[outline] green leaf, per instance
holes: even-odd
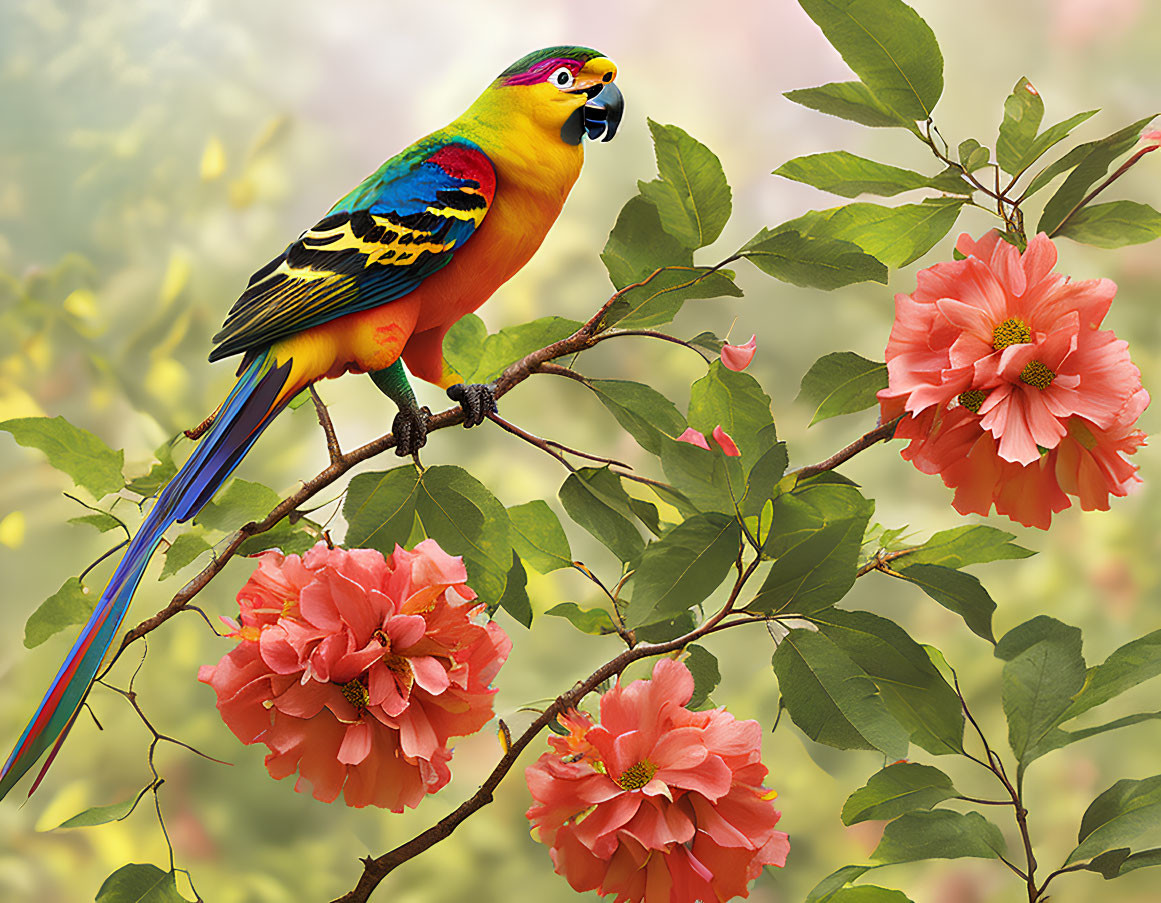
[[[443,339],[442,350],[445,362],[458,374],[465,378],[474,374],[480,362],[487,336],[487,328],[482,319],[474,313],[469,313],[460,318],[450,329]]]
[[[635,559],[644,551],[645,543],[633,521],[635,517],[619,478],[607,468],[581,468],[567,478],[559,491],[559,497],[566,511],[573,520],[596,538],[625,563]]]
[[[863,865],[847,865],[837,870],[817,884],[808,894],[805,903],[830,903],[838,892],[860,877],[875,866]]]
[[[834,416],[861,411],[879,404],[875,393],[887,387],[887,364],[868,360],[852,352],[834,352],[819,358],[803,377],[796,402],[809,404],[815,409],[810,425]]]
[[[727,342],[710,331],[704,331],[688,340],[688,344],[695,346],[709,352],[712,356],[718,356]]]
[[[503,592],[499,599],[499,606],[525,627],[530,627],[533,619],[533,614],[526,587],[527,583],[527,576],[520,558],[514,551],[512,555],[513,560]]]
[[[554,316],[548,316],[515,326],[505,328],[487,337],[476,368],[470,376],[472,381],[481,383],[493,381],[510,365],[520,360],[532,352],[573,334],[582,324],[576,321]],[[462,374],[466,380],[470,374]]]
[[[695,711],[706,707],[710,696],[720,682],[720,674],[717,658],[701,645],[691,644],[685,648],[686,655],[684,662],[689,669],[694,679],[694,691],[687,707]]]
[[[627,626],[633,628],[674,617],[703,601],[718,587],[737,558],[740,540],[740,531],[736,520],[720,514],[701,514],[688,519],[667,533],[662,539],[647,546],[636,569],[632,582],[632,601],[625,615]]]
[[[941,605],[961,616],[971,631],[990,642],[995,643],[992,625],[992,618],[996,605],[978,579],[973,576],[954,569],[938,565],[924,564],[912,564],[897,571],[903,578],[919,587],[929,596]]]
[[[604,635],[616,633],[616,627],[609,613],[602,609],[583,609],[573,602],[561,602],[545,612],[546,615],[565,618],[579,630],[584,633],[592,635]]]
[[[961,568],[968,565],[1001,560],[1026,558],[1036,553],[1013,543],[1014,534],[983,525],[968,525],[936,533],[925,543],[898,560],[908,567],[918,564],[936,564],[951,568]]]
[[[1081,651],[1081,631],[1042,614],[1014,628],[996,644],[995,655],[1005,662],[1002,680],[1003,705],[1009,728],[1009,741],[1022,769],[1047,750],[1039,746],[1057,723],[1085,682],[1085,666]]]
[[[990,160],[990,152],[988,148],[982,146],[978,140],[969,138],[962,142],[958,148],[958,155],[960,163],[967,172],[973,172],[985,166]]]
[[[661,451],[662,466],[668,479],[687,502],[700,512],[718,512],[733,516],[738,501],[744,493],[743,470],[740,457],[726,457],[710,436],[711,451],[684,442],[668,441],[663,443]]]
[[[1125,200],[1120,200],[1107,203],[1085,206],[1072,215],[1055,234],[1083,243],[1104,248],[1114,248],[1148,242],[1161,236],[1161,213],[1146,204]]]
[[[930,116],[943,90],[943,60],[934,32],[914,10],[899,0],[799,0],[801,6],[822,30],[830,43],[838,50],[847,64],[880,102],[909,120],[927,120]]]
[[[130,864],[121,867],[104,881],[97,893],[96,903],[186,903],[185,898],[178,893],[176,886],[176,877],[174,872],[165,872],[151,864]]]
[[[415,515],[424,535],[437,541],[441,548],[449,554],[462,556],[467,570],[468,584],[492,612],[504,600],[510,579],[523,580],[523,567],[514,573],[512,544],[509,538],[510,527],[507,511],[485,486],[463,468],[449,465],[427,467],[421,474],[415,496]],[[517,596],[508,595],[508,602],[516,607],[515,615],[518,620],[523,613]],[[379,548],[387,554],[392,550]],[[531,621],[530,607],[526,612]],[[517,587],[513,592],[523,594]]]
[[[686,422],[673,403],[650,386],[631,381],[592,379],[585,382],[596,394],[598,398],[626,431],[645,449],[655,455],[659,455],[663,437],[676,438],[686,429]]]
[[[1009,174],[1016,174],[1022,171],[1023,160],[1031,149],[1043,117],[1044,107],[1042,98],[1026,77],[1022,77],[1015,85],[1010,96],[1005,100],[1003,121],[1000,126],[996,149],[997,161],[1002,169]]]
[[[1061,724],[1108,701],[1129,689],[1161,673],[1161,630],[1156,630],[1117,649],[1102,663],[1088,670],[1083,688],[1060,718]]]
[[[864,498],[854,484],[833,473],[827,473],[799,481],[790,492],[780,493],[774,502],[774,528],[771,532],[763,549],[764,553],[776,558],[782,556],[826,526],[844,521],[866,519],[873,510],[874,503]]]
[[[545,574],[564,567],[572,567],[572,554],[567,537],[556,515],[545,501],[537,499],[527,503],[509,508],[508,512],[512,528],[512,545],[521,558],[539,572]]]
[[[1062,185],[1046,204],[1037,227],[1037,232],[1046,232],[1051,238],[1096,182],[1105,176],[1112,162],[1136,144],[1143,128],[1155,118],[1156,114],[1152,114],[1105,138],[1078,146],[1053,166],[1075,167]],[[1042,179],[1048,180],[1063,170],[1050,167],[1030,185],[1029,193],[1036,188]]]
[[[937,768],[913,763],[895,763],[874,774],[863,787],[853,793],[844,804],[841,817],[845,826],[869,820],[889,820],[907,812],[923,809],[931,809],[940,802],[958,797],[958,793],[949,777]]]
[[[849,241],[836,240],[837,236],[810,236],[791,230],[771,232],[763,230],[739,252],[764,272],[782,281],[800,286],[831,290],[856,283],[871,281],[886,285],[887,269],[881,262]]]
[[[817,87],[784,92],[784,96],[793,102],[826,114],[871,127],[899,127],[906,128],[918,134],[914,121],[899,115],[880,102],[861,81],[831,83]]]
[[[358,474],[350,482],[343,507],[343,515],[349,525],[344,542],[348,548],[376,548],[388,555],[397,543],[403,546],[410,535],[415,515],[415,507],[419,481],[419,472],[414,465],[405,465],[388,471]]]
[[[656,206],[663,228],[690,249],[696,249],[712,243],[719,235],[729,219],[732,207],[731,192],[719,160],[708,148],[676,126],[660,124],[650,119],[648,123],[653,139],[660,179],[647,183],[638,183],[641,194]]]
[[[123,819],[134,809],[140,797],[136,796],[119,803],[89,808],[68,819],[59,825],[58,829],[96,826]]]
[[[772,659],[784,703],[793,721],[811,740],[841,749],[879,749],[889,758],[903,758],[908,748],[907,732],[887,709],[873,681],[838,646],[825,636],[808,629],[793,629],[780,643]]]
[[[856,885],[841,888],[827,898],[827,903],[913,903],[903,892],[874,885]]]
[[[1075,863],[1114,849],[1125,847],[1136,850],[1156,845],[1161,839],[1161,775],[1138,780],[1123,779],[1117,782],[1097,797],[1084,813],[1078,834],[1078,845],[1067,858],[1065,865]]]
[[[224,531],[233,531],[247,523],[264,519],[281,500],[280,496],[272,489],[260,483],[250,482],[235,478],[207,504],[196,517],[195,522],[209,528]]]
[[[26,648],[34,648],[56,633],[73,625],[85,623],[95,607],[97,599],[76,577],[67,579],[60,589],[41,604],[28,618],[25,627],[24,644]]]
[[[117,518],[110,514],[102,511],[76,517],[69,519],[68,523],[73,524],[87,524],[92,526],[102,533],[124,526]]]
[[[287,555],[294,554],[303,554],[319,541],[318,537],[307,530],[291,524],[284,519],[269,531],[249,537],[239,546],[236,554],[240,556],[251,556],[272,549],[276,549]]]
[[[1153,849],[1130,855],[1128,848],[1119,848],[1097,856],[1084,867],[1088,870],[1097,872],[1107,879],[1111,879],[1125,874],[1138,868],[1161,865],[1161,849]]]
[[[920,173],[871,160],[843,151],[832,151],[794,158],[786,162],[772,173],[845,197],[853,198],[864,193],[886,196],[893,196],[902,192],[932,187],[932,180]]]
[[[177,472],[177,467],[173,459],[172,442],[167,442],[158,448],[155,453],[157,460],[146,474],[129,480],[126,484],[126,488],[135,493],[144,497],[149,497],[154,495],[170,481]]]
[[[743,517],[752,517],[760,514],[766,503],[780,494],[779,484],[788,466],[788,452],[784,442],[779,442],[766,451],[754,465],[747,477],[745,494],[739,506],[739,511]]]
[[[812,212],[777,227],[775,233],[794,232],[814,238],[839,240],[852,243],[888,267],[903,267],[923,256],[952,229],[966,200],[962,198],[925,199],[921,204],[908,204],[891,207],[869,203],[858,203]]]
[[[85,488],[96,498],[118,491],[126,484],[122,475],[123,451],[112,451],[104,442],[91,433],[68,422],[63,416],[52,418],[36,417],[12,419],[0,422],[0,430],[8,431],[20,446],[38,449],[45,453],[51,466],[71,477],[75,485]]]
[[[749,469],[773,444],[776,436],[772,427],[774,422],[770,407],[771,401],[758,382],[749,374],[728,369],[719,361],[713,361],[704,376],[692,385],[688,420],[691,427],[710,437],[715,427],[720,426],[735,441],[741,454],[743,466]]]
[[[179,535],[167,548],[165,554],[165,563],[159,579],[164,580],[176,574],[191,564],[204,553],[211,550],[212,546],[195,527],[195,531],[188,531]]]
[[[840,648],[875,683],[888,710],[909,732],[912,741],[935,755],[962,752],[964,717],[959,697],[938,671],[926,649],[918,644],[896,623],[868,612],[831,609],[811,616],[820,631]]]
[[[617,299],[611,304],[602,321],[601,328],[605,329],[615,325],[621,328],[650,328],[670,322],[676,315],[687,300],[723,297],[742,297],[743,293],[734,283],[731,275],[725,271],[704,267],[668,266],[647,277],[639,283],[622,290]]]
[[[603,249],[601,256],[614,286],[618,289],[642,280],[658,269],[669,266],[693,267],[692,251],[663,229],[657,207],[643,196],[637,195],[629,200],[623,207]]]
[[[1086,121],[1099,111],[1092,110],[1077,114],[1064,121],[1055,124],[1036,137],[1017,164],[1017,172],[1024,172],[1046,152],[1069,135],[1074,128]]]
[[[1006,846],[1000,829],[976,812],[964,814],[947,810],[907,812],[886,826],[881,840],[872,855],[874,861],[884,864],[891,864],[929,859],[980,858],[995,859],[1006,852]]]

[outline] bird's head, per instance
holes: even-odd
[[[613,83],[618,69],[612,61],[593,49],[575,46],[556,46],[530,53],[504,70],[493,83],[492,90],[519,107],[540,126],[555,133],[567,144],[578,145],[586,134],[591,139],[611,140],[617,131],[624,108],[623,95]]]

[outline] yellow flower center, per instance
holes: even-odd
[[[369,699],[369,692],[367,688],[360,679],[357,678],[348,682],[341,687],[341,691],[343,695],[347,700],[358,712],[362,713],[366,709]]]
[[[412,668],[406,656],[389,653],[383,656],[384,665],[395,675],[398,682],[409,692],[414,679]]]
[[[624,770],[620,776],[616,779],[616,783],[624,790],[636,790],[642,788],[650,782],[657,771],[657,766],[647,760],[643,760]]]
[[[963,392],[958,396],[958,400],[961,406],[967,409],[974,414],[979,412],[981,406],[986,398],[986,394],[980,390],[973,389]]]
[[[1053,371],[1040,361],[1032,361],[1021,371],[1020,379],[1025,383],[1041,390],[1046,389],[1052,382],[1056,375]]]
[[[993,349],[998,351],[1015,344],[1027,343],[1031,337],[1031,331],[1027,324],[1017,318],[1010,318],[995,326],[993,333]]]

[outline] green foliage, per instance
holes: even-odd
[[[629,498],[618,477],[607,468],[583,468],[568,476],[559,492],[559,497],[566,511],[575,522],[589,532],[625,563],[636,559],[644,549],[644,541],[634,522],[635,518]]]
[[[648,123],[653,139],[660,179],[639,183],[640,193],[656,207],[664,229],[688,248],[696,249],[712,243],[720,234],[731,214],[731,192],[718,158],[707,148],[676,126],[660,124],[650,119]]]
[[[856,244],[823,235],[815,236],[788,229],[772,232],[764,229],[739,252],[766,273],[788,283],[801,286],[831,290],[859,282],[871,281],[886,284],[887,268],[878,260],[866,253]]]
[[[951,568],[938,565],[919,563],[902,568],[899,572],[904,579],[917,585],[929,596],[941,605],[961,616],[972,632],[991,642],[995,642],[992,626],[992,618],[996,605],[987,591],[976,577]]]
[[[825,878],[814,887],[807,896],[805,903],[830,903],[840,891],[844,889],[868,871],[875,866],[865,865],[848,865],[837,870]]]
[[[1131,852],[1142,853],[1142,846],[1154,846],[1161,841],[1161,775],[1139,780],[1120,780],[1097,797],[1084,813],[1078,834],[1078,846],[1067,856],[1066,865],[1082,861],[1113,850],[1124,848]]]
[[[25,626],[24,644],[26,648],[34,648],[56,633],[70,626],[83,624],[95,608],[97,597],[76,578],[69,578],[56,592],[42,603],[29,617]]]
[[[1053,235],[1070,216],[1094,184],[1106,174],[1111,164],[1137,142],[1142,130],[1156,117],[1154,113],[1100,140],[1080,145],[1035,179],[1028,188],[1029,193],[1041,187],[1061,172],[1072,170],[1066,180],[1046,204],[1037,226],[1037,231]]]
[[[882,864],[891,864],[929,859],[979,858],[997,858],[1006,852],[1006,845],[999,828],[978,813],[973,812],[965,814],[944,810],[909,812],[889,823],[884,830],[882,838],[872,855],[873,860]]]
[[[727,369],[720,361],[713,361],[704,377],[692,384],[688,414],[689,425],[709,437],[718,425],[733,438],[741,454],[743,465],[748,468],[771,447],[776,438],[769,397],[752,375]]]
[[[155,453],[157,460],[146,474],[129,480],[126,484],[126,489],[145,497],[149,497],[158,493],[173,477],[178,470],[173,458],[172,442],[167,442],[158,448]]]
[[[793,629],[780,643],[773,657],[773,665],[786,709],[797,726],[812,740],[841,749],[878,749],[888,758],[897,759],[907,755],[908,733],[887,708],[875,684],[837,645],[824,635],[807,629]]]
[[[566,535],[556,515],[545,501],[537,499],[522,505],[509,508],[508,512],[512,529],[511,535],[513,548],[526,563],[544,575],[560,568],[572,567],[572,552]]]
[[[481,318],[472,312],[464,316],[453,325],[444,337],[442,349],[445,362],[462,377],[469,376],[475,372],[480,362],[488,335],[486,326]]]
[[[1104,248],[1115,248],[1152,241],[1161,236],[1161,213],[1146,204],[1123,200],[1100,204],[1084,206],[1069,217],[1058,229],[1057,234],[1070,238],[1076,241]]]
[[[616,633],[616,627],[611,617],[607,611],[600,609],[583,609],[573,602],[562,602],[547,610],[544,614],[565,618],[579,630],[584,633],[592,635],[604,635]]]
[[[96,826],[120,820],[128,816],[135,808],[141,797],[139,795],[115,804],[88,808],[60,824],[57,828],[71,828]]]
[[[1000,560],[1021,559],[1031,556],[1034,552],[1013,543],[1014,534],[985,525],[967,525],[935,533],[927,542],[913,550],[900,560],[908,567],[917,564],[934,564],[957,569],[973,564]]]
[[[949,777],[937,768],[916,763],[898,762],[886,767],[871,777],[866,784],[849,796],[842,810],[842,824],[850,825],[869,820],[889,820],[908,812],[921,809],[931,809],[943,801],[956,798],[958,794]]]
[[[1041,744],[1069,707],[1085,680],[1085,664],[1081,652],[1081,632],[1052,618],[1041,615],[1012,629],[996,644],[995,655],[1004,661],[1002,689],[1003,706],[1008,721],[1010,745],[1022,769],[1046,751]]]
[[[883,196],[893,196],[906,191],[936,187],[941,184],[920,173],[871,160],[843,151],[833,151],[794,158],[775,170],[774,174],[846,197],[853,198],[865,193]],[[967,193],[966,185],[960,181],[959,186]]]
[[[520,325],[503,328],[498,332],[487,336],[474,372],[462,374],[466,381],[481,383],[490,382],[500,375],[509,365],[518,361],[533,351],[571,335],[581,326],[579,322],[555,316],[547,316]]]
[[[739,458],[726,456],[714,442],[709,451],[685,442],[667,441],[662,445],[661,462],[667,478],[681,495],[681,501],[695,511],[734,514],[738,501],[744,493],[744,471]]]
[[[686,422],[674,404],[650,386],[630,381],[594,379],[586,383],[623,428],[645,449],[655,455],[659,455],[664,436],[673,440],[685,430]]]
[[[106,512],[97,512],[86,515],[70,518],[68,522],[71,524],[86,524],[92,526],[101,533],[120,528],[124,526],[121,521],[112,515]]]
[[[784,96],[794,102],[814,110],[871,127],[892,127],[907,128],[917,133],[914,121],[898,114],[879,101],[867,86],[859,81],[832,83],[817,87],[786,92]]]
[[[0,430],[8,431],[21,446],[40,449],[47,456],[49,464],[69,476],[78,487],[86,488],[97,499],[119,490],[125,485],[122,469],[125,454],[121,451],[113,451],[101,440],[88,431],[71,424],[62,416],[51,418],[36,417],[12,419],[0,422]]]
[[[708,707],[712,704],[709,697],[719,684],[721,678],[717,658],[701,645],[691,644],[685,648],[686,655],[684,662],[689,669],[694,679],[694,692],[688,704],[689,709],[698,710]]]
[[[196,529],[178,535],[165,551],[165,562],[161,574],[160,579],[164,580],[178,573],[212,548],[211,544],[205,539],[203,533]],[[261,537],[269,542],[270,538],[265,534]]]
[[[1006,173],[1015,174],[1021,172],[1025,166],[1025,158],[1031,150],[1044,114],[1044,104],[1039,94],[1026,77],[1022,77],[1016,84],[1004,104],[1004,113],[996,145],[997,162]]]
[[[965,171],[971,173],[985,166],[989,163],[991,156],[989,149],[982,146],[978,140],[970,138],[960,143],[957,152],[960,163]]]
[[[719,585],[738,556],[740,536],[737,521],[720,514],[702,514],[689,518],[669,532],[661,539],[648,545],[638,563],[632,581],[632,601],[626,613],[626,624],[631,628],[670,619],[705,600]]]
[[[943,59],[936,39],[930,28],[914,10],[899,0],[799,0],[801,6],[822,30],[831,44],[839,51],[844,60],[883,105],[909,120],[925,120],[929,118],[943,90]]]
[[[498,605],[523,626],[530,627],[533,619],[533,614],[530,600],[527,593],[527,575],[519,555],[513,550],[512,557],[512,564],[509,570],[503,592],[499,599]]]
[[[1062,715],[1061,722],[1067,721],[1112,699],[1129,689],[1161,673],[1161,630],[1156,630],[1117,649],[1101,664],[1088,669],[1082,689]]]
[[[743,293],[734,283],[730,272],[706,267],[686,267],[668,266],[619,292],[616,300],[611,304],[602,321],[602,328],[616,326],[627,329],[651,328],[667,323],[673,319],[687,300],[723,297],[742,297]]]
[[[641,194],[630,199],[623,207],[603,249],[601,256],[614,286],[619,290],[630,284],[643,280],[657,269],[670,266],[689,267],[693,265],[693,251],[664,229],[656,206]]]
[[[857,885],[841,888],[825,899],[830,903],[911,903],[910,899],[900,891],[873,885]]]
[[[831,417],[861,411],[878,404],[876,392],[887,387],[887,364],[870,361],[852,352],[833,352],[818,359],[803,377],[797,402],[810,404],[814,409],[810,425]]]
[[[185,899],[177,892],[175,871],[165,872],[150,864],[130,864],[122,867],[107,878],[97,893],[96,903],[185,903]]]
[[[233,531],[249,522],[263,520],[281,499],[274,490],[262,484],[235,478],[209,502],[195,518],[195,523],[213,529],[224,531]]]

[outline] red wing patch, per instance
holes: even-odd
[[[489,159],[481,152],[460,144],[452,143],[431,155],[427,161],[437,165],[447,174],[458,179],[473,180],[479,184],[479,190],[490,206],[494,196],[496,181],[493,167]]]

